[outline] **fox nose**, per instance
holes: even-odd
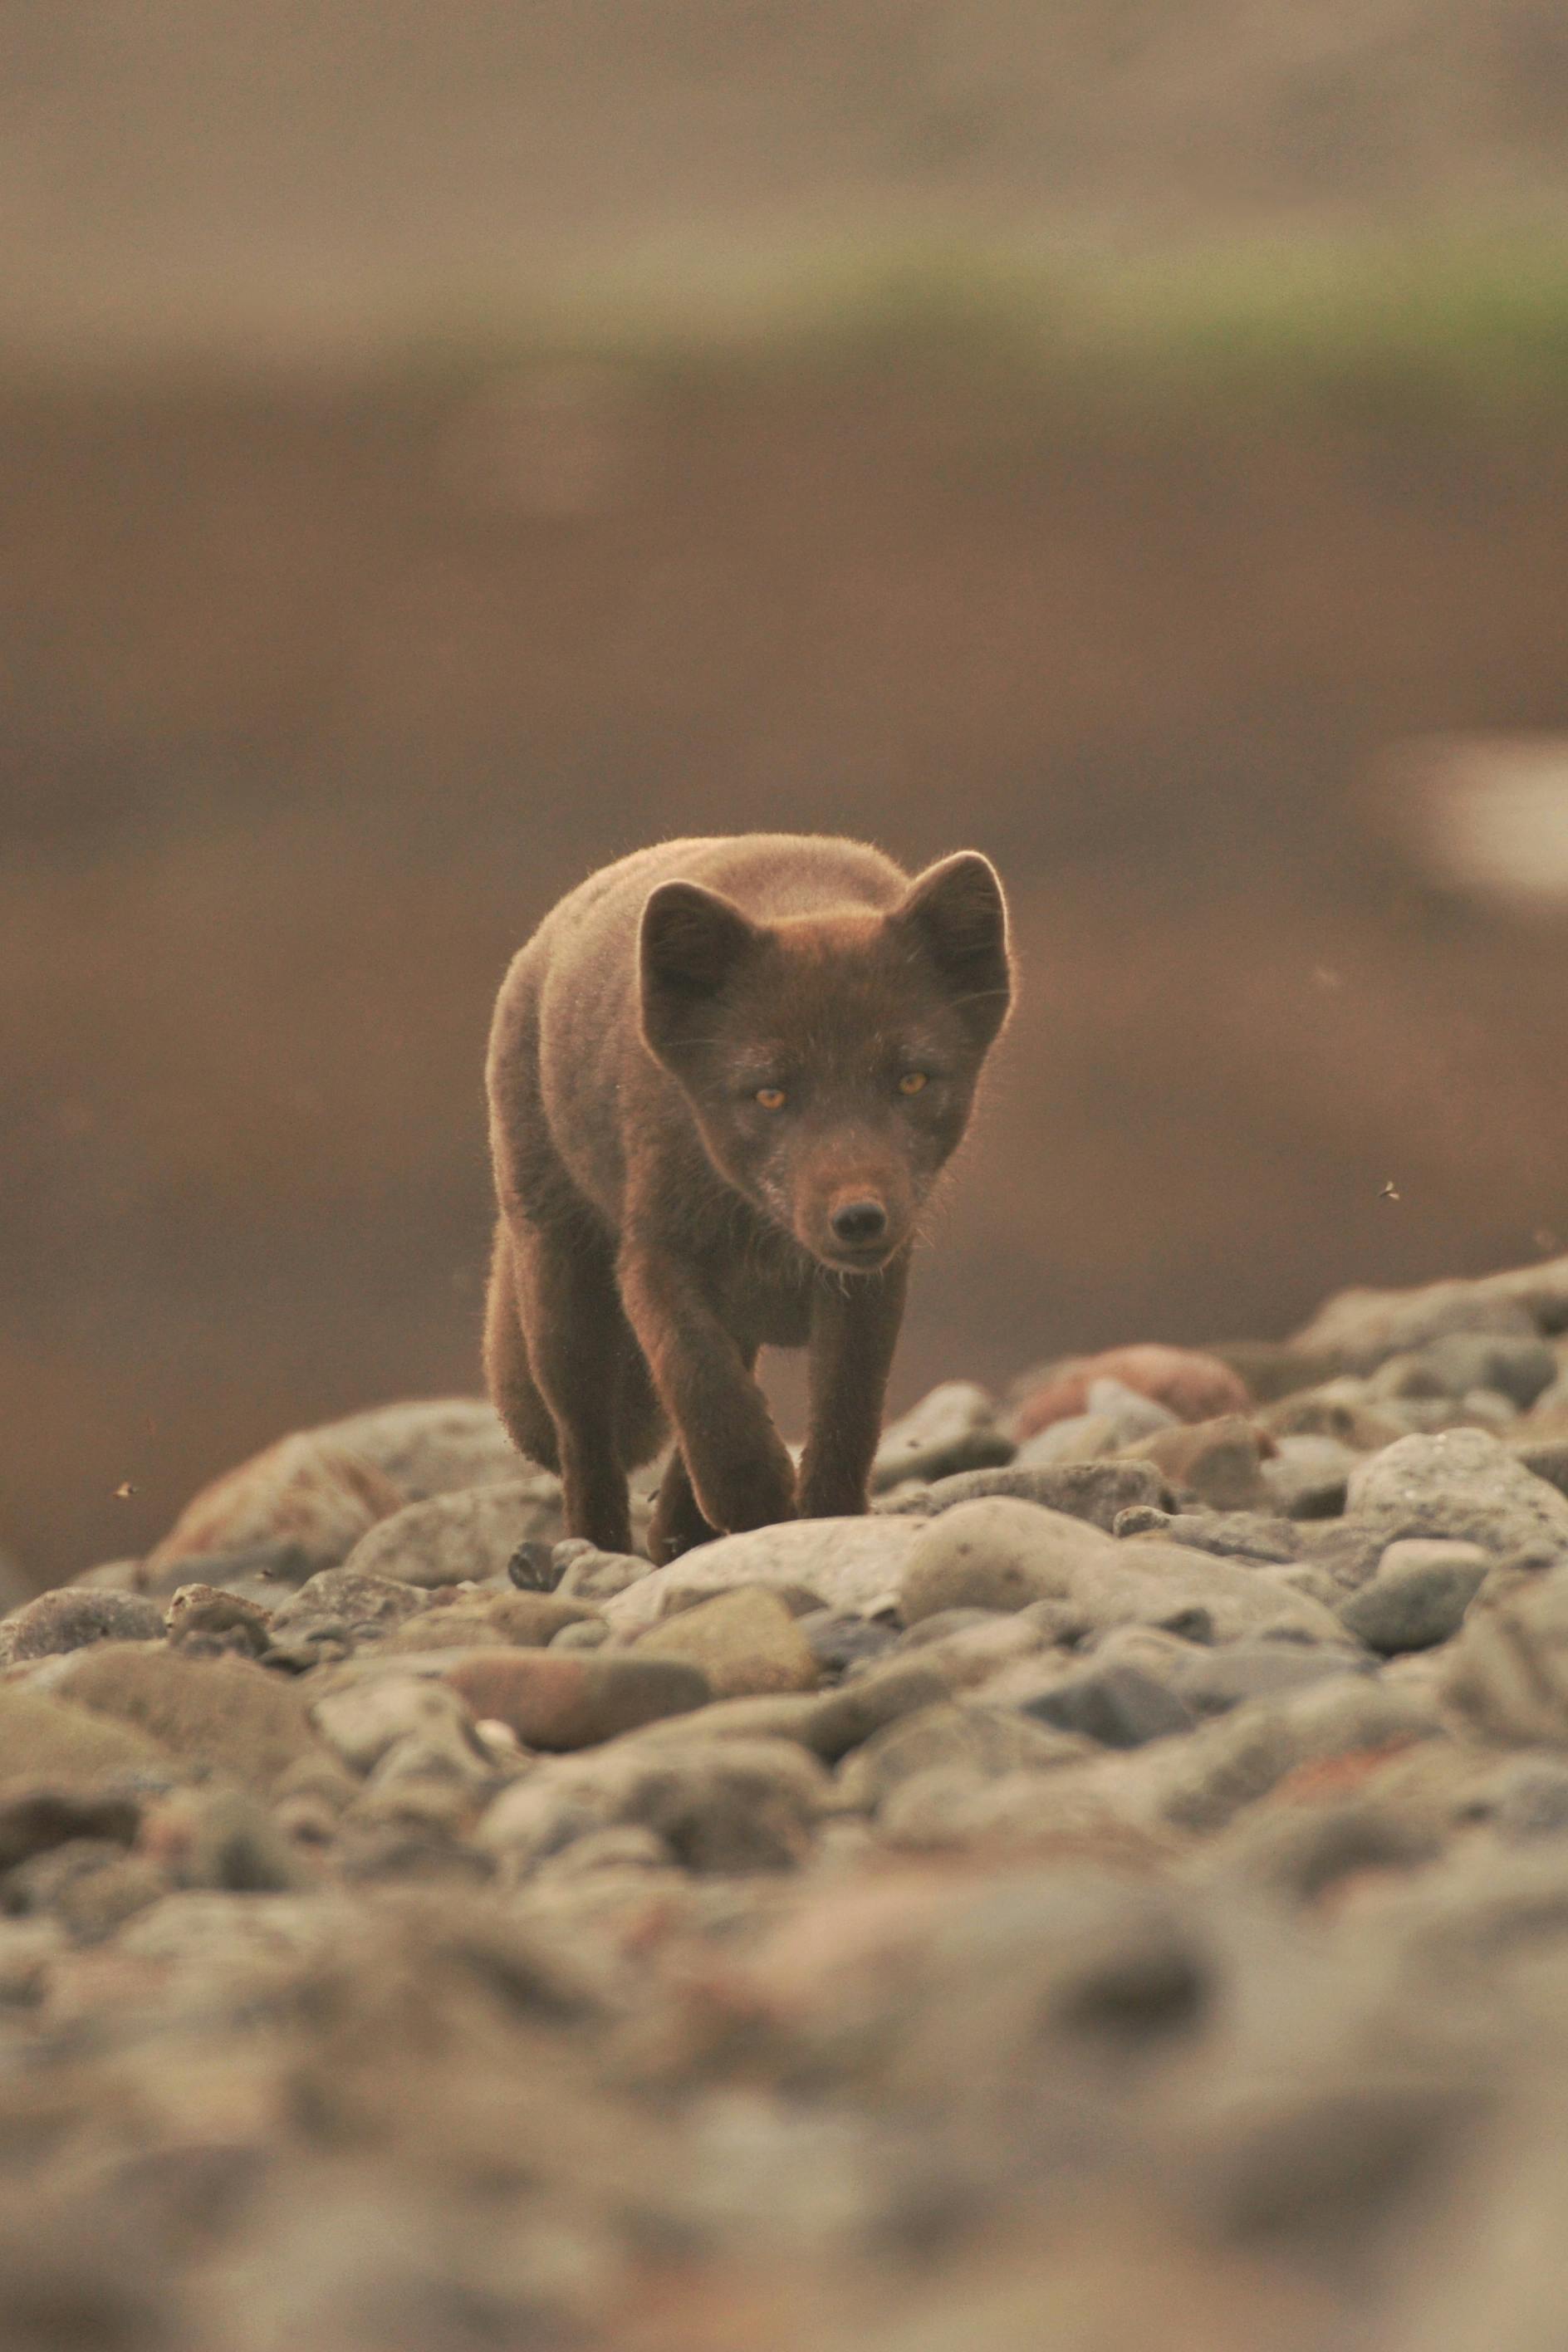
[[[881,1202],[874,1199],[864,1199],[848,1203],[837,1210],[830,1220],[835,1238],[847,1246],[861,1248],[874,1244],[884,1237],[888,1228],[888,1214]]]

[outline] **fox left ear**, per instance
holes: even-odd
[[[947,984],[954,1007],[978,1042],[988,1047],[1005,1020],[1013,993],[1006,905],[999,878],[989,860],[977,851],[963,851],[938,862],[918,877],[890,919],[915,939]]]

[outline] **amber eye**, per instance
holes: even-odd
[[[927,1083],[927,1073],[916,1070],[905,1072],[899,1081],[900,1091],[906,1096],[912,1096],[922,1090]]]
[[[775,1112],[784,1107],[787,1098],[784,1090],[775,1087],[763,1087],[756,1091],[754,1098],[761,1108]]]

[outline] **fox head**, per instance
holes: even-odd
[[[1009,1011],[1013,983],[1005,905],[998,877],[986,857],[966,850],[927,868],[895,907],[755,921],[726,897],[689,881],[668,881],[652,891],[643,911],[639,943],[642,1035],[647,1047],[683,1090],[710,1160],[729,1182],[826,1267],[875,1272],[910,1241],[921,1203],[964,1131],[981,1066]]]

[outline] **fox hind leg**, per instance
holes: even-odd
[[[552,1471],[559,1471],[559,1450],[555,1424],[534,1378],[521,1318],[519,1286],[506,1221],[498,1219],[487,1300],[483,1355],[488,1391],[516,1446],[527,1458]]]

